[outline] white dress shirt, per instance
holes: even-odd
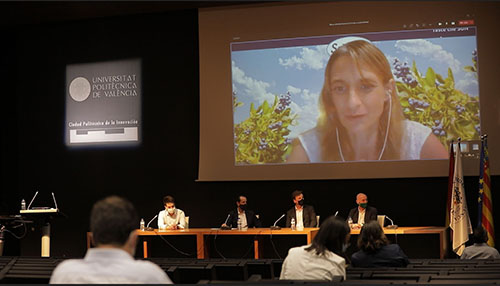
[[[122,249],[114,248],[90,248],[83,259],[72,259],[66,260],[59,264],[53,272],[50,280],[50,284],[172,284],[172,282],[164,271],[157,265],[148,261],[135,260],[131,255]]]
[[[296,217],[296,228],[298,229],[302,229],[304,228],[303,217],[303,208],[304,210],[303,206],[299,211],[295,205]]]
[[[242,227],[243,230],[247,230],[248,228],[248,221],[247,223],[246,213],[244,211],[240,213],[237,208],[237,210],[239,219],[240,219]]]
[[[280,279],[295,280],[326,280],[330,281],[333,280],[334,276],[341,276],[346,277],[346,266],[345,259],[338,255],[330,251],[326,250],[324,255],[317,255],[314,250],[308,251],[304,250],[311,245],[306,245],[304,246],[296,247],[289,250],[288,254],[283,263],[281,272]]]
[[[183,229],[185,228],[185,213],[181,210],[176,208],[173,214],[171,216],[166,210],[160,211],[159,215],[158,216],[158,225],[159,229],[165,229],[172,226],[173,225],[177,225],[178,228]]]
[[[363,225],[364,225],[365,221],[365,219],[366,209],[365,209],[361,211],[358,207],[358,214],[359,212],[358,220],[358,224]]]

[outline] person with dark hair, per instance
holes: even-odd
[[[168,195],[163,198],[163,202],[165,209],[159,212],[158,217],[158,225],[159,229],[185,229],[185,213],[181,210],[176,208],[175,201],[173,197]]]
[[[136,231],[139,221],[134,207],[128,200],[115,196],[110,196],[95,203],[91,211],[90,224],[93,244],[97,247],[88,250],[84,259],[74,259],[66,260],[59,264],[53,272],[50,280],[50,284],[171,284],[172,282],[163,270],[155,264],[149,261],[133,260],[138,237]]]
[[[350,210],[348,217],[353,221],[351,227],[355,228],[359,228],[365,223],[372,221],[376,221],[378,213],[377,209],[368,205],[368,198],[366,194],[362,193],[358,193],[356,197],[356,201],[357,207]]]
[[[304,196],[301,190],[295,190],[292,194],[292,199],[295,205],[294,207],[287,211],[286,223],[286,227],[291,227],[291,222],[292,218],[295,220],[296,226],[299,229],[305,227],[316,227],[316,215],[314,207],[304,204]]]
[[[474,230],[472,239],[474,244],[465,248],[460,258],[461,259],[500,259],[500,255],[497,249],[492,247],[487,244],[488,238],[488,234],[485,229],[481,225]]]
[[[302,280],[326,280],[331,281],[337,276],[342,276],[344,280],[346,276],[346,262],[344,253],[350,236],[350,229],[348,225],[344,220],[334,216],[330,216],[322,224],[311,244],[290,249],[283,263],[281,272],[280,279],[285,280],[299,279]]]
[[[261,223],[259,219],[253,211],[247,209],[247,196],[239,195],[236,199],[237,208],[230,211],[229,216],[227,220],[227,224],[225,223],[221,226],[225,227],[229,226],[230,227],[236,228],[238,224],[238,219],[240,219],[243,230],[244,229],[256,227],[261,227]]]
[[[390,244],[381,227],[377,221],[370,221],[362,227],[357,243],[360,250],[352,255],[351,260],[352,267],[406,267],[409,263],[408,257],[404,253],[402,249],[396,244]]]

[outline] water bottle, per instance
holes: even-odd
[[[237,224],[237,228],[238,230],[242,230],[242,223],[240,218],[238,216]]]
[[[296,223],[294,218],[291,218],[291,230],[296,230]]]
[[[143,218],[141,218],[140,225],[140,230],[143,231],[145,230],[145,222]]]
[[[347,221],[349,225],[349,227],[352,227],[353,221],[351,217],[350,218],[349,216]]]
[[[26,210],[26,203],[24,199],[22,199],[21,204],[21,210]]]

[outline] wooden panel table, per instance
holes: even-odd
[[[138,236],[145,236],[168,235],[196,235],[197,247],[197,258],[204,259],[209,257],[207,243],[207,238],[212,235],[230,235],[247,236],[249,235],[254,236],[254,255],[255,259],[259,259],[262,255],[261,253],[260,240],[263,236],[278,235],[305,235],[307,239],[307,244],[311,243],[319,228],[305,228],[301,231],[293,231],[289,228],[285,228],[278,230],[272,230],[269,228],[251,228],[247,230],[238,230],[234,229],[230,230],[222,230],[215,228],[192,228],[185,230],[162,230],[160,231],[156,229],[152,231],[142,231],[138,230]],[[148,248],[147,241],[143,241],[144,258],[148,258]]]
[[[246,230],[222,230],[214,228],[191,228],[184,230],[160,230],[156,229],[151,231],[137,231],[139,236],[175,235],[175,236],[184,235],[192,235],[196,236],[197,246],[197,258],[202,259],[209,258],[207,243],[207,237],[217,235],[234,235],[245,236],[250,235],[254,236],[254,255],[257,260],[261,257],[261,249],[260,241],[263,236],[278,235],[305,235],[307,238],[307,243],[310,244],[320,228],[305,228],[301,231],[293,231],[289,228],[283,228],[280,230],[272,230],[269,228],[253,228]],[[399,227],[396,229],[383,228],[386,234],[400,234],[404,235],[419,234],[438,234],[440,243],[440,258],[443,259],[447,250],[446,227]],[[144,258],[148,258],[148,242],[144,239],[143,244]],[[357,235],[360,233],[360,229],[352,229],[350,234]],[[90,233],[87,233],[87,246],[90,247]]]

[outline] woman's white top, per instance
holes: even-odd
[[[403,121],[404,137],[401,147],[401,153],[402,157],[401,160],[416,160],[420,159],[420,154],[423,146],[428,137],[431,133],[431,128],[414,121],[407,120]],[[316,127],[315,127],[299,135],[298,137],[309,159],[309,161],[313,163],[322,161],[321,158],[320,133]]]
[[[280,279],[293,280],[324,280],[329,281],[333,280],[335,276],[342,276],[345,281],[346,275],[346,266],[345,259],[338,255],[326,249],[324,255],[317,255],[315,250],[308,251],[304,250],[311,245],[306,245],[304,246],[296,247],[289,250],[288,254],[283,263],[281,272]]]

